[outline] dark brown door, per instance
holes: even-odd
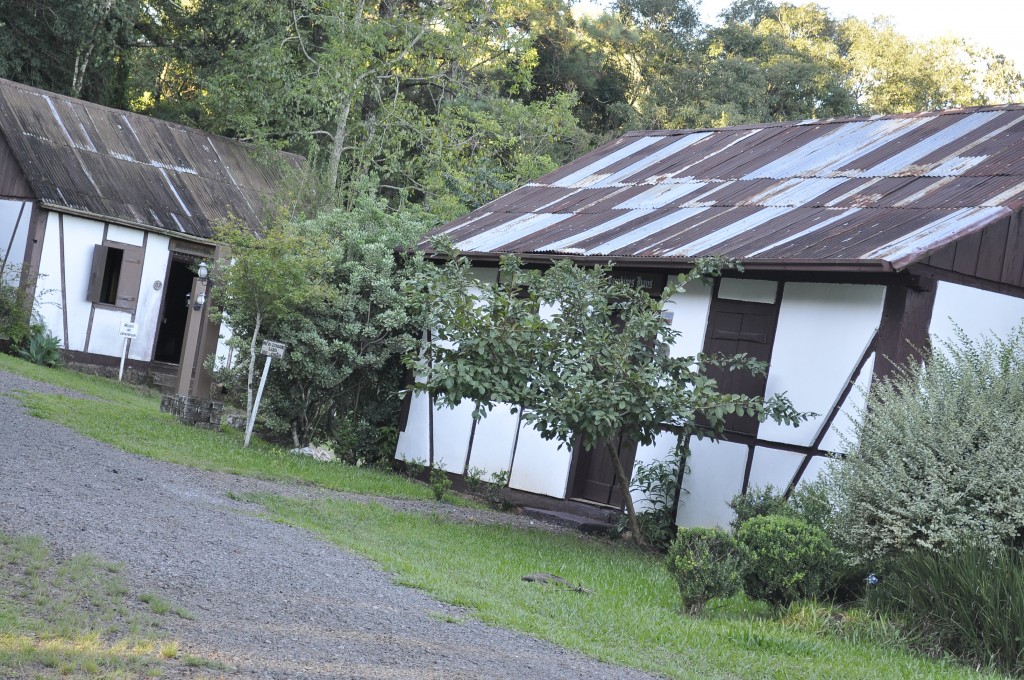
[[[577,459],[575,472],[572,483],[571,498],[580,499],[621,508],[624,503],[624,497],[615,476],[612,460],[604,444],[599,444],[591,449],[585,449],[578,444],[576,448]],[[627,475],[631,474],[636,452],[636,444],[624,446],[621,439],[618,443],[620,460]]]
[[[612,460],[603,443],[591,449],[585,449],[577,444],[575,451],[575,467],[570,486],[570,498],[580,499],[621,508],[624,503],[624,496],[616,479]],[[667,274],[615,269],[612,273],[612,278],[639,288],[652,296],[661,296],[667,282]],[[631,475],[636,453],[636,444],[625,444],[620,440],[618,444],[620,461],[627,476]]]
[[[773,342],[778,319],[779,305],[716,298],[712,302],[704,350],[706,354],[720,354],[728,356],[744,353],[767,363],[771,358]],[[708,371],[709,376],[716,379],[721,393],[742,394],[748,396],[765,396],[767,375],[755,375],[743,370],[729,371],[713,368]],[[728,416],[726,420],[726,430],[753,436],[757,433],[758,420],[750,416]]]

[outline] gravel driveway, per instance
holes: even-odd
[[[121,574],[136,591],[153,592],[196,615],[192,621],[168,617],[168,635],[182,641],[183,651],[228,664],[229,672],[195,670],[196,676],[275,678],[648,678],[642,673],[600,663],[533,638],[466,619],[461,623],[444,622],[446,615],[464,619],[465,612],[395,583],[368,561],[328,545],[308,533],[252,516],[254,507],[228,499],[227,494],[260,491],[306,496],[313,491],[303,488],[196,470],[124,453],[49,422],[31,417],[11,398],[0,396],[0,531],[41,535],[60,555],[88,552],[125,564]],[[64,390],[0,372],[0,395],[15,390],[60,392]]]

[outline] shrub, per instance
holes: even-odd
[[[639,492],[643,498],[642,507],[638,512],[637,519],[643,537],[651,546],[662,551],[666,551],[673,540],[673,531],[675,524],[675,502],[679,484],[678,473],[678,461],[673,459],[652,462],[651,464],[637,463],[634,470],[631,486],[631,491]],[[620,530],[626,528],[628,518],[624,516],[620,525]]]
[[[30,305],[27,304],[25,293],[20,287],[11,283],[20,275],[21,268],[8,266],[0,270],[0,341],[7,343],[8,347],[15,348],[26,342],[32,334]]]
[[[923,641],[931,645],[938,643],[942,649],[973,663],[984,664],[992,663],[1011,675],[1024,675],[1024,565],[1024,558],[1019,551],[1003,547],[996,548],[994,554],[988,547],[968,546],[945,555],[921,549],[894,559],[870,602],[883,611],[900,615]]]
[[[440,466],[436,466],[431,469],[429,477],[430,485],[436,500],[441,501],[451,487],[452,483],[446,472]]]
[[[19,356],[38,365],[53,367],[61,364],[61,355],[60,351],[61,341],[44,329],[37,329],[30,337],[27,345],[17,352]]]
[[[1020,547],[1024,542],[1024,456],[1019,455],[1024,448],[1024,330],[1018,329],[1007,339],[972,342],[961,332],[957,342],[945,344],[942,352],[934,352],[923,367],[913,364],[895,378],[873,387],[844,461],[830,466],[830,496],[837,509],[838,529],[835,535],[849,552],[865,563],[921,548],[944,553],[965,544],[978,542],[991,547],[1003,544]]]
[[[480,493],[483,483],[484,485],[483,476],[487,470],[479,467],[473,466],[468,468],[464,476],[464,480],[467,489],[470,494],[476,495]]]
[[[741,557],[740,548],[735,538],[719,528],[688,528],[680,527],[668,550],[667,566],[678,585],[685,610],[690,615],[700,614],[707,601],[713,598],[729,597],[737,593],[741,587],[740,569]]]
[[[744,590],[749,597],[765,601],[777,606],[787,605],[798,599],[822,597],[832,587],[839,564],[833,544],[822,530],[798,518],[773,515],[752,518],[740,527],[737,537],[745,550],[743,573]]]
[[[512,505],[502,497],[502,490],[509,484],[510,478],[510,470],[499,471],[492,473],[490,482],[487,483],[484,492],[485,498],[492,507],[502,509],[508,509]]]
[[[754,487],[745,492],[736,495],[729,501],[729,507],[735,512],[735,516],[730,525],[734,531],[738,531],[747,521],[756,517],[772,515],[787,516],[792,515],[792,510],[782,492],[770,484],[762,488]]]

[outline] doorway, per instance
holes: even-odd
[[[717,283],[709,314],[708,327],[704,345],[704,352],[709,355],[718,354],[729,356],[744,354],[766,363],[770,363],[780,307],[778,299],[771,303],[723,298],[719,296],[720,278]],[[719,392],[723,394],[738,394],[754,397],[765,397],[767,374],[754,375],[744,370],[726,370],[712,366],[708,368],[707,375],[717,380]],[[730,415],[725,418],[725,428],[727,432],[756,436],[759,423],[757,417]]]
[[[159,327],[154,352],[153,361],[179,365],[183,347],[187,320],[189,299],[195,274],[190,269],[191,259],[174,256],[171,261],[166,282]]]
[[[620,508],[624,506],[625,498],[615,475],[613,462],[605,444],[600,443],[589,449],[577,443],[574,452],[574,460],[570,483],[570,500],[580,500]],[[612,273],[612,278],[645,291],[653,297],[660,296],[667,285],[667,274],[642,271],[615,269]],[[621,434],[616,443],[621,464],[627,477],[631,477],[637,449],[637,445],[623,440]]]

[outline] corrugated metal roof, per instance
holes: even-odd
[[[196,237],[210,238],[212,224],[233,216],[254,230],[259,230],[264,201],[274,190],[286,166],[298,167],[303,159],[290,154],[280,154],[280,165],[274,166],[257,161],[246,144],[184,126],[75,99],[0,79],[0,128],[37,198],[48,206],[93,215],[108,221],[142,225]]]
[[[1024,105],[1006,105],[904,115],[794,122],[704,130],[632,132],[440,228],[466,254],[569,254],[582,257],[655,258],[670,263],[704,255],[726,255],[766,267],[799,262],[843,266],[877,265],[897,270],[1024,207]]]

